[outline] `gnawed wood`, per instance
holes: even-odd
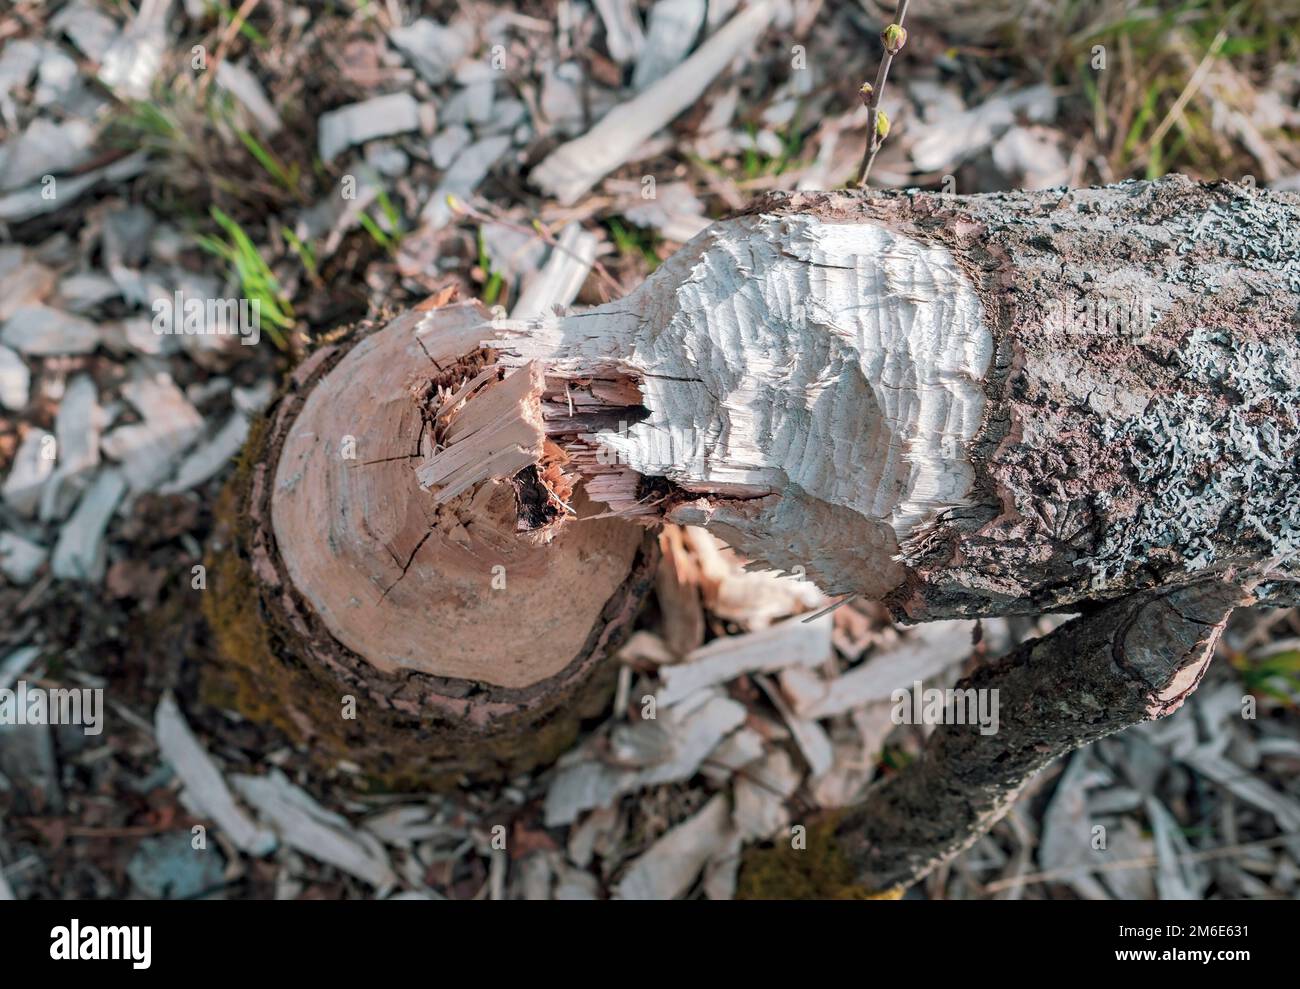
[[[541,382],[525,372],[500,380],[478,347],[484,313],[473,306],[407,312],[355,346],[313,387],[287,429],[276,460],[270,507],[278,552],[289,579],[333,637],[382,673],[413,670],[522,690],[559,674],[580,654],[607,601],[626,578],[642,538],[636,528],[616,520],[585,521],[565,528],[548,547],[516,536],[522,500],[516,475],[544,452],[539,418],[524,400]]]
[[[540,410],[549,436],[566,451],[565,478],[619,515],[711,526],[744,556],[779,570],[805,572],[829,593],[882,598],[904,620],[1042,612],[1241,568],[1276,578],[1260,595],[1284,602],[1294,595],[1300,546],[1300,197],[1171,179],[1088,190],[961,197],[926,194],[827,193],[772,196],[701,234],[627,298],[576,316],[493,325],[491,338],[507,368],[539,363],[547,379]]]
[[[548,538],[537,534],[535,467],[517,473],[518,443],[539,433],[500,434],[526,377],[502,379],[479,344],[484,311],[474,306],[424,306],[377,326],[363,326],[315,351],[298,368],[265,420],[256,424],[220,512],[208,563],[212,592],[204,601],[238,710],[279,725],[323,762],[345,761],[364,783],[420,788],[519,772],[553,759],[572,742],[583,719],[597,715],[613,694],[616,668],[612,661],[648,588],[655,550],[642,529],[616,519],[586,519],[596,512],[580,492],[568,506],[579,520]],[[417,471],[436,447],[493,452],[465,459],[464,474],[434,477],[423,487]],[[450,497],[438,481],[460,485]]]

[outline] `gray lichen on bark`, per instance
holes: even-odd
[[[1176,550],[1184,571],[1199,572],[1219,562],[1222,545],[1215,537],[1227,524],[1239,532],[1244,544],[1257,544],[1260,555],[1282,567],[1300,551],[1300,488],[1294,483],[1300,444],[1300,365],[1272,359],[1275,355],[1258,343],[1235,347],[1225,334],[1197,326],[1173,358],[1183,370],[1186,387],[1176,394],[1156,395],[1141,415],[1102,432],[1104,441],[1124,443],[1131,449],[1133,470],[1148,500],[1134,527],[1108,532],[1095,557],[1101,583],[1133,556]]]

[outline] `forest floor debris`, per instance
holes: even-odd
[[[346,764],[322,780],[280,736],[205,702],[187,653],[201,654],[205,638],[177,592],[199,586],[214,504],[240,444],[292,358],[336,327],[451,290],[526,319],[601,302],[632,287],[703,226],[768,189],[836,187],[854,176],[867,124],[856,90],[873,69],[879,20],[862,4],[603,0],[596,4],[445,2],[402,24],[389,3],[316,11],[288,0],[256,4],[241,30],[219,4],[15,3],[0,25],[0,575],[0,684],[110,685],[110,727],[95,746],[62,725],[0,728],[0,898],[117,896],[499,898],[730,897],[741,850],[848,802],[917,755],[926,730],[891,718],[891,693],[919,682],[941,687],[1059,618],[895,627],[880,608],[857,600],[807,624],[830,601],[798,577],[755,572],[702,531],[671,532],[656,602],[623,652],[618,702],[557,766],[529,777],[434,797],[360,794]],[[884,105],[894,123],[872,181],[964,193],[1190,172],[1202,177],[1300,188],[1300,73],[1294,70],[1297,15],[1253,9],[1239,28],[1259,49],[1226,55],[1209,9],[1188,12],[1173,31],[1114,0],[1090,29],[1045,46],[1028,22],[1007,35],[973,17],[926,24],[924,4]],[[1204,686],[1173,719],[1106,740],[1037,778],[1010,816],[911,895],[1000,898],[1183,896],[1294,898],[1300,890],[1300,617],[1288,612],[1238,615]],[[158,333],[156,301],[256,298],[265,332],[256,347],[210,333]],[[1097,43],[1124,73],[1093,70]],[[198,859],[196,827],[216,854]],[[200,45],[214,85],[192,63]]]

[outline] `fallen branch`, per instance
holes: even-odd
[[[871,789],[862,802],[838,822],[834,837],[864,888],[881,891],[913,883],[972,844],[1009,810],[1025,784],[1042,768],[1068,752],[1138,723],[1166,716],[1176,710],[1199,683],[1233,608],[1252,599],[1232,582],[1213,581],[1165,593],[1147,592],[1126,598],[1070,622],[961,680],[955,690],[989,692],[998,704],[1000,724],[992,733],[979,723],[941,723],[930,736],[921,755],[902,772]]]
[[[579,314],[495,321],[473,304],[412,312],[311,357],[248,450],[233,551],[220,556],[214,615],[251,712],[272,698],[283,722],[323,753],[423,785],[431,775],[503,774],[555,757],[613,690],[607,660],[648,586],[653,547],[643,528],[665,521],[711,526],[747,558],[813,578],[828,594],[877,597],[905,622],[1083,609],[1089,616],[974,677],[975,687],[1004,693],[1005,737],[937,733],[932,754],[877,795],[843,835],[854,868],[876,888],[917,877],[986,828],[1043,761],[1101,734],[1170,710],[1197,681],[1221,620],[1239,600],[1287,603],[1300,588],[1300,198],[1175,179],[1089,190],[966,197],[856,193],[776,195],[703,232],[627,298]],[[338,717],[347,696],[364,708],[358,718]]]

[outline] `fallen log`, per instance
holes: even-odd
[[[828,593],[880,597],[904,620],[1040,613],[1235,571],[1276,577],[1261,596],[1293,594],[1300,524],[1300,198],[1174,178],[1091,190],[956,197],[931,194],[819,193],[774,195],[699,235],[625,299],[573,316],[483,326],[502,369],[524,369],[538,385],[528,411],[565,457],[548,459],[542,476],[588,492],[620,516],[709,526],[746,556],[780,570],[805,572]],[[438,479],[461,457],[453,443],[421,469]],[[540,527],[567,525],[558,513]]]
[[[828,593],[880,598],[901,621],[1084,610],[1079,623],[974,676],[978,689],[1004,690],[1017,713],[993,742],[940,730],[918,766],[879,792],[836,838],[858,879],[874,889],[913,880],[990,826],[1032,772],[1073,745],[1168,710],[1196,683],[1223,618],[1237,602],[1291,603],[1300,579],[1300,197],[1173,179],[1088,190],[954,197],[912,192],[773,195],[699,235],[628,297],[584,313],[509,321],[466,304],[401,315],[353,346],[334,343],[309,359],[257,438],[239,503],[246,511],[231,581],[254,585],[262,621],[231,622],[239,641],[266,625],[270,636],[243,665],[247,684],[270,683],[301,737],[334,739],[359,764],[401,765],[407,775],[499,773],[553,756],[609,694],[598,673],[643,593],[651,552],[641,535],[661,520],[709,526],[749,559],[814,578]],[[341,688],[371,699],[366,718],[337,728]],[[1116,700],[1105,719],[1084,715],[1089,691]],[[502,572],[518,596],[493,597],[489,578]],[[340,444],[351,436],[360,459],[340,461]],[[1150,634],[1149,657],[1125,651]]]

